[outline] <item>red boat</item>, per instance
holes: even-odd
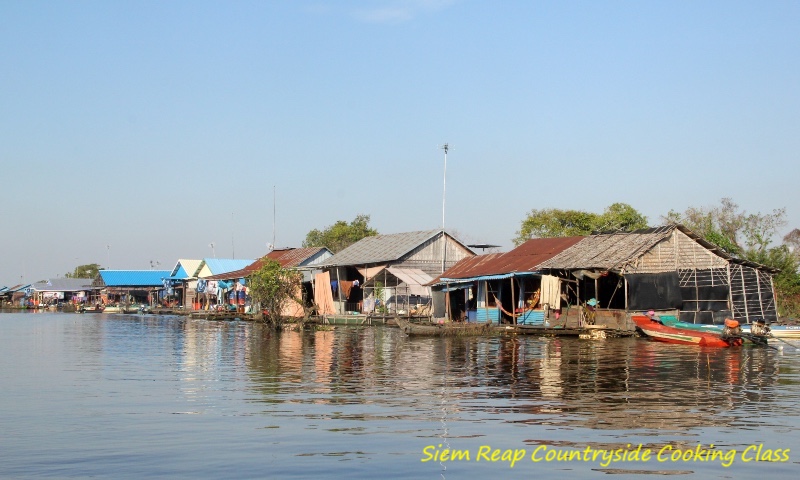
[[[715,332],[699,331],[677,328],[664,325],[660,321],[652,319],[648,316],[634,315],[630,318],[642,332],[649,337],[655,340],[670,343],[694,345],[714,347],[722,347],[739,346],[744,342],[740,336],[727,336],[720,332]],[[731,328],[738,328],[738,321],[735,326]]]

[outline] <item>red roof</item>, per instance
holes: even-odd
[[[313,247],[311,248],[289,248],[274,250],[246,267],[242,269],[207,277],[207,280],[225,280],[246,277],[255,271],[260,269],[266,259],[277,261],[283,268],[292,268],[300,265],[304,261],[320,252],[325,247]]]
[[[464,279],[490,275],[501,275],[511,273],[536,271],[539,265],[574,245],[585,237],[560,237],[552,238],[530,239],[507,253],[497,253],[464,258],[431,283],[437,283],[439,278]]]

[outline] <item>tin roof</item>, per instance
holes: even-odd
[[[98,276],[93,283],[94,286],[116,287],[159,287],[163,286],[163,279],[170,276],[171,271],[167,270],[100,270]]]
[[[30,286],[30,284],[18,284],[16,285],[8,288],[4,293],[10,293],[19,291],[24,289]]]
[[[433,281],[438,284],[441,279],[464,279],[495,275],[502,275],[514,273],[529,273],[538,270],[541,264],[580,242],[585,237],[559,237],[557,238],[544,238],[528,240],[511,251],[504,253],[496,253],[465,258],[460,261]]]
[[[371,236],[362,239],[339,252],[326,261],[321,265],[326,267],[352,265],[357,266],[396,261],[407,255],[426,242],[442,234],[442,230],[429,230],[423,231]],[[448,234],[448,241],[460,242]]]
[[[170,276],[179,279],[185,279],[192,278],[203,260],[197,259],[179,259],[176,264],[172,271]]]
[[[209,280],[224,280],[247,277],[251,273],[261,268],[265,259],[270,259],[278,262],[284,268],[295,268],[305,266],[322,253],[331,253],[326,247],[311,247],[309,248],[288,248],[271,251],[266,255],[241,269],[214,275],[206,278]]]
[[[69,278],[58,278],[56,279],[50,279],[44,282],[37,282],[32,285],[32,290],[37,291],[62,292],[71,292],[85,290],[91,290],[95,288],[92,285],[93,279]]]
[[[202,260],[195,271],[192,276],[198,276],[203,269],[203,267],[207,267],[212,275],[217,275],[242,269],[254,262],[254,259],[227,259],[207,258]]]
[[[266,257],[277,261],[285,268],[297,267],[306,265],[308,261],[312,260],[321,253],[330,252],[326,247],[311,247],[309,248],[291,248],[276,250],[274,250],[267,254]]]

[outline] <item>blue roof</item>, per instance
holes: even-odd
[[[145,287],[149,286],[156,287],[163,287],[163,279],[170,276],[171,271],[167,270],[100,270],[99,274],[105,286],[110,287],[119,287],[117,286],[132,287],[136,286]]]
[[[252,259],[225,259],[207,258],[202,261],[211,271],[212,275],[216,275],[230,272],[242,269],[248,266],[255,261]],[[202,263],[198,269],[198,273],[202,268],[203,264]]]
[[[183,266],[184,265],[179,264],[177,271],[175,271],[174,275],[170,276],[177,279],[185,279],[189,278],[189,276],[186,272]]]

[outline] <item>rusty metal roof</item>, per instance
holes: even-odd
[[[288,248],[271,251],[263,257],[256,260],[252,263],[241,269],[212,276],[205,278],[208,280],[226,280],[246,277],[255,271],[261,268],[267,258],[276,261],[284,268],[295,268],[303,265],[303,263],[323,252],[329,251],[324,247],[313,247],[311,248]]]
[[[327,251],[327,248],[323,247],[312,247],[310,248],[291,248],[276,250],[274,250],[266,255],[266,257],[279,262],[283,268],[288,268],[301,266],[308,260],[322,252]]]
[[[465,258],[457,263],[432,282],[437,283],[441,278],[454,279],[463,279],[494,275],[500,275],[514,273],[533,272],[537,270],[540,264],[550,259],[581,241],[584,237],[561,237],[557,238],[545,238],[528,240],[516,248],[506,253],[497,253]]]

